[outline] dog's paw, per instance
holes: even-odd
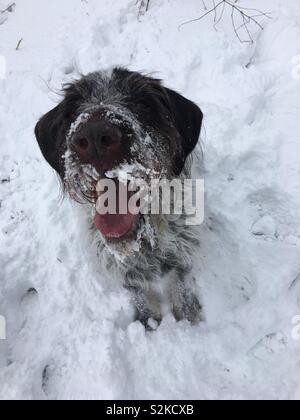
[[[138,321],[144,326],[147,331],[152,332],[157,330],[162,320],[162,317],[160,316],[148,313],[137,313],[136,320],[137,321]]]
[[[199,301],[198,297],[192,293],[187,293],[177,304],[173,306],[173,315],[177,321],[188,320],[191,324],[195,325],[199,323],[203,320],[202,310],[202,306]]]

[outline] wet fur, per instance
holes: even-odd
[[[85,220],[90,248],[97,253],[98,264],[103,272],[117,274],[126,289],[130,290],[137,310],[137,317],[147,328],[151,328],[149,318],[161,321],[164,296],[170,301],[176,320],[187,319],[196,324],[201,318],[201,307],[196,296],[195,285],[190,275],[194,253],[199,245],[199,236],[198,227],[186,225],[186,216],[147,216],[139,228],[140,238],[136,249],[132,240],[112,245],[107,242],[93,225],[93,193],[90,186],[96,174],[88,165],[81,165],[75,155],[70,152],[68,143],[72,136],[72,125],[81,114],[91,114],[104,107],[106,111],[105,117],[111,115],[123,130],[127,130],[133,139],[135,151],[130,157],[147,167],[154,168],[162,175],[170,179],[190,177],[191,155],[198,142],[203,114],[197,106],[175,92],[165,88],[160,81],[125,69],[116,68],[109,72],[99,72],[93,73],[65,86],[61,103],[41,119],[36,127],[35,133],[44,157],[60,176],[66,193],[79,203],[80,217]],[[152,140],[151,146],[145,141],[148,137]],[[153,162],[149,161],[145,156],[153,156]]]

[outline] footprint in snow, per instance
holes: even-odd
[[[38,301],[38,293],[36,289],[32,287],[30,287],[22,297],[21,300],[21,305],[25,315],[29,315],[32,311],[33,307],[34,308]]]
[[[253,236],[258,237],[273,238],[274,239],[278,237],[277,228],[275,221],[271,216],[267,215],[266,215],[260,218],[252,225],[251,232]]]
[[[286,351],[288,342],[286,335],[281,332],[273,333],[267,335],[262,339],[250,350],[249,355],[253,355],[257,358],[264,360],[268,359],[273,356],[280,355]]]
[[[55,375],[56,369],[56,367],[54,363],[48,363],[44,368],[42,372],[42,381],[41,386],[44,393],[46,397],[50,398],[52,394],[52,385],[53,379]]]

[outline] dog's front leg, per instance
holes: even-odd
[[[136,311],[136,320],[140,321],[144,325],[146,329],[150,331],[155,330],[160,323],[162,319],[161,310],[161,302],[159,296],[151,289],[151,285],[145,285],[143,282],[139,285],[135,278],[135,285],[132,285],[132,276],[127,276],[127,280],[125,286],[126,289],[130,291],[133,303],[135,307]],[[128,281],[129,277],[131,280]]]
[[[174,315],[177,321],[186,319],[194,325],[198,323],[202,320],[202,307],[196,294],[195,279],[190,277],[189,274],[180,271],[174,273],[174,280],[171,284],[170,291],[170,296]]]

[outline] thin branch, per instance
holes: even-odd
[[[263,26],[252,16],[248,15],[243,12],[239,6],[235,6],[230,3],[226,0],[223,1],[228,4],[232,7],[232,8],[240,13],[243,18],[246,17],[251,21],[252,21],[257,25],[263,30],[264,30]],[[259,14],[262,16],[267,16],[267,14],[262,12]],[[258,12],[257,10],[253,10],[253,11]],[[252,9],[247,9],[250,10]]]
[[[184,22],[177,28],[180,29],[184,26],[191,23],[197,22],[205,18],[205,17],[213,12],[215,8],[217,8],[226,0],[221,0],[215,7],[209,10],[204,14],[201,17]]]
[[[240,37],[239,33],[236,27],[235,18],[235,10],[233,7],[232,10],[231,15],[232,25],[234,29],[234,31],[237,37],[241,43],[245,43],[244,42]]]
[[[215,0],[212,0],[213,6],[212,8],[208,10],[205,3],[204,4],[206,12],[198,18],[187,21],[181,24],[178,29],[180,30],[182,27],[188,24],[200,21],[210,14],[214,14],[214,27],[217,31],[217,26],[223,18],[226,7],[231,8],[231,20],[234,32],[241,43],[254,43],[253,38],[251,34],[249,26],[252,24],[256,25],[260,30],[264,30],[263,26],[258,19],[264,17],[272,20],[270,13],[262,12],[256,9],[252,9],[240,6],[237,4],[239,0],[220,0],[217,4]],[[241,29],[244,29],[248,39],[246,40],[242,39],[240,32]],[[238,26],[237,19],[242,19],[242,24]],[[218,9],[222,7],[221,13],[218,19]]]
[[[229,1],[231,0],[224,0],[225,2],[240,11],[241,10],[245,10],[258,13],[258,16],[263,16],[269,18],[267,19],[272,19],[271,13],[269,12],[263,12],[257,9],[246,8],[246,7],[231,5],[233,4]],[[237,3],[237,2],[238,1],[234,2]]]
[[[23,41],[23,39],[20,39],[18,42],[18,43],[16,47],[16,51],[19,51],[21,45]]]
[[[244,27],[248,35],[249,39],[250,39],[252,44],[254,43],[254,41],[251,34],[248,26],[249,22],[249,20],[248,22],[245,16],[244,17],[245,21],[244,23]],[[264,30],[264,28],[261,29]]]
[[[207,10],[207,7],[204,0],[202,0],[204,10]]]
[[[224,12],[226,8],[226,4],[224,1],[221,13],[219,19],[218,18],[217,22],[215,22],[214,26],[215,30],[217,30],[217,26],[220,22],[222,19],[224,15]]]
[[[300,281],[300,272],[293,281],[290,286],[289,289],[290,290],[294,289],[296,286]]]
[[[214,23],[216,23],[217,19],[217,10],[215,0],[213,0],[214,10]]]
[[[140,20],[141,16],[142,16],[149,11],[150,5],[150,0],[137,0],[136,4],[140,3],[139,6],[138,16],[138,20]]]
[[[17,4],[13,3],[11,4],[5,9],[0,11],[1,15],[2,14],[6,12],[12,12],[14,8],[16,5]]]

